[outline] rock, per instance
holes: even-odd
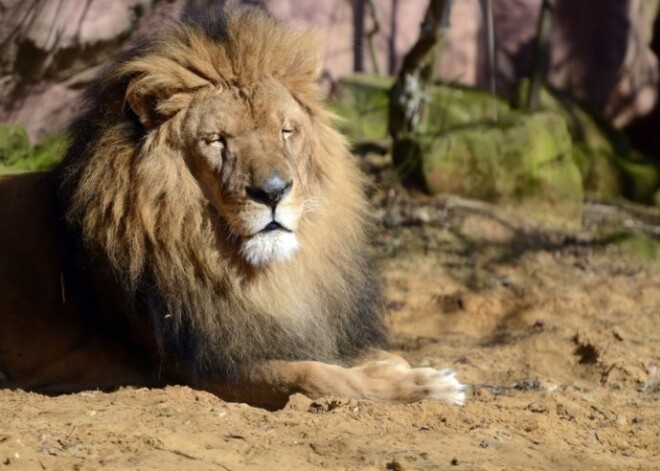
[[[571,157],[571,141],[566,124],[558,115],[551,113],[539,113],[528,115],[520,115],[499,125],[477,125],[455,130],[436,136],[417,136],[402,140],[393,151],[420,163],[421,173],[428,192],[439,194],[458,194],[500,204],[522,210],[529,215],[552,226],[567,229],[575,229],[581,225],[583,192],[580,172]]]
[[[561,115],[567,123],[573,140],[573,155],[582,176],[585,193],[598,199],[610,200],[622,196],[634,201],[646,204],[652,203],[654,193],[660,186],[660,167],[651,160],[631,150],[627,137],[620,131],[616,129],[601,116],[585,109],[580,104],[564,95],[553,93],[544,88],[540,96],[541,107],[546,110],[550,110]],[[524,80],[520,87],[518,101],[522,100],[526,93],[528,83]]]
[[[28,134],[33,141],[65,128],[77,109],[82,88],[95,74],[97,66],[112,56],[129,38],[148,33],[145,28],[148,19],[161,15],[158,22],[162,28],[164,13],[177,10],[168,2],[156,2],[152,0],[90,0],[86,2],[64,2],[57,0],[41,0],[37,2],[4,1],[0,3],[0,42],[3,46],[0,50],[0,120],[21,123],[26,127]]]
[[[76,110],[81,88],[74,76],[91,72],[130,39],[163,28],[163,17],[179,18],[186,7],[193,4],[205,9],[223,2],[216,0],[91,0],[83,2],[0,0],[0,12],[0,120],[21,122],[33,140],[64,129]],[[584,0],[578,4],[571,0],[560,0],[557,6],[550,39],[551,49],[546,77],[553,86],[566,90],[597,108],[620,125],[648,112],[657,98],[658,63],[649,46],[659,0]],[[316,0],[237,0],[233,3],[263,4],[282,20],[319,30],[326,58],[325,68],[331,78],[341,77],[355,70],[373,70],[364,37],[355,37],[353,29],[355,24],[351,2],[320,2]],[[498,91],[510,98],[521,79],[530,73],[541,0],[493,0],[497,37],[496,46]],[[484,26],[480,0],[454,2],[437,67],[444,80],[488,88],[491,79],[484,53]],[[394,73],[404,56],[416,39],[428,2],[374,0],[381,22],[380,32],[373,37],[382,72]],[[361,23],[369,30],[372,19],[367,14]],[[601,53],[592,54],[596,46]]]
[[[0,123],[0,167],[10,167],[28,158],[31,154],[31,147],[27,133],[24,127],[19,125],[14,124]]]
[[[640,388],[640,392],[648,394],[655,394],[660,393],[660,380],[659,378],[655,378],[648,381]]]
[[[33,149],[30,144],[26,130],[20,125],[0,123],[0,173],[10,173],[30,171],[40,171],[52,169],[62,158],[66,149],[67,136],[61,133],[49,136],[43,140]]]
[[[57,133],[44,137],[34,148],[33,153],[28,165],[30,171],[42,171],[51,169],[62,160],[66,151],[68,144],[68,136],[64,133]]]
[[[545,80],[555,88],[564,90],[605,115],[619,127],[649,112],[657,100],[658,76],[658,61],[649,46],[653,36],[653,23],[658,11],[658,0],[583,0],[579,2],[572,0],[557,0],[553,15],[549,43],[550,52],[547,62]],[[542,0],[492,0],[497,34],[496,51],[498,62],[497,81],[500,92],[510,96],[521,79],[529,75],[533,63],[534,45]],[[487,87],[489,83],[488,73],[481,73],[477,85]],[[472,40],[482,40],[480,34]]]
[[[337,93],[337,99],[333,100],[330,105],[333,110],[343,118],[343,122],[339,123],[340,130],[354,142],[362,140],[376,140],[385,138],[388,134],[387,127],[387,118],[389,98],[389,89],[393,83],[390,77],[375,76],[364,74],[356,74],[343,79],[339,83]]]
[[[529,404],[528,403],[527,409],[534,413],[545,413],[549,410],[548,409],[544,403],[540,402],[533,402]]]
[[[637,234],[632,232],[627,234],[623,234],[616,240],[616,244],[623,248],[627,252],[631,253],[638,257],[655,262],[660,263],[660,241],[642,234]]]
[[[389,92],[393,82],[392,78],[365,74],[355,74],[339,80],[336,93],[337,97],[331,104],[332,109],[345,120],[340,125],[341,130],[354,142],[365,140],[377,140],[388,136],[388,116]],[[444,84],[433,86],[430,91],[431,99],[426,129],[428,133],[441,132],[476,122],[483,122],[491,120],[495,109],[500,118],[512,114],[509,106],[502,100],[480,90]]]
[[[583,183],[584,193],[594,198],[609,200],[623,196],[634,201],[648,204],[654,202],[654,195],[660,186],[660,167],[650,160],[631,152],[626,137],[600,117],[586,110],[573,100],[543,90],[541,97],[541,107],[562,117],[567,124],[573,143],[569,151],[580,172]],[[332,104],[333,110],[345,119],[339,128],[355,143],[367,140],[381,140],[387,135],[388,107],[388,93],[393,81],[388,78],[356,73],[339,81],[336,100]],[[428,122],[424,134],[436,134],[472,126],[476,123],[491,123],[495,109],[500,121],[515,120],[517,115],[505,102],[483,91],[459,86],[445,84],[432,86]],[[526,82],[522,83],[518,93],[518,102],[526,93]],[[396,162],[402,162],[399,153],[407,149],[396,148],[394,152]]]
[[[623,187],[622,192],[624,196],[633,201],[646,204],[653,204],[655,194],[660,188],[660,165],[651,160],[639,155],[633,154],[629,158],[617,157],[615,162],[621,173],[622,185]]]
[[[393,459],[390,464],[388,463],[387,469],[394,471],[406,471],[411,469],[410,464],[404,457],[398,456]]]
[[[468,125],[493,121],[496,114],[499,119],[505,119],[513,112],[505,101],[483,90],[457,85],[442,84],[431,87],[431,102],[429,108],[428,126],[426,132],[431,133],[442,132]]]

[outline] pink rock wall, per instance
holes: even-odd
[[[186,6],[193,3],[203,8],[222,0],[0,0],[0,121],[15,121],[25,125],[33,139],[64,128],[76,112],[76,104],[81,91],[95,74],[99,65],[131,38],[141,34],[150,34],[163,26],[163,17],[179,17]],[[553,85],[567,90],[607,114],[617,126],[622,126],[652,109],[657,99],[658,77],[657,59],[648,46],[659,0],[558,0],[554,18],[547,78]],[[354,10],[357,0],[234,0],[234,3],[259,3],[265,5],[277,16],[299,27],[317,29],[325,44],[326,67],[331,77],[335,79],[352,72],[354,67]],[[492,0],[495,20],[498,90],[505,95],[511,95],[521,78],[529,74],[541,0]],[[439,75],[446,80],[485,87],[490,81],[485,59],[485,39],[480,0],[454,0],[450,23],[438,63]],[[375,0],[381,21],[381,30],[375,37],[381,71],[394,70],[416,39],[429,0]],[[362,50],[362,69],[369,71],[373,68],[364,40]],[[373,28],[369,9],[365,6],[365,32]]]

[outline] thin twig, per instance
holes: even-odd
[[[199,461],[203,459],[199,457],[177,449],[172,449],[160,446],[154,446],[154,448],[160,451],[164,451],[167,452],[192,460]]]

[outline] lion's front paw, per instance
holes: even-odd
[[[446,401],[453,404],[462,406],[465,402],[466,392],[468,386],[459,382],[454,369],[448,369],[438,370],[431,368],[420,368],[411,370],[418,372],[415,374],[419,375],[426,380],[429,393],[428,398]]]
[[[412,368],[405,364],[394,361],[382,361],[363,366],[358,368],[364,377],[364,387],[369,397],[398,401],[414,401],[424,399],[433,399],[445,401],[457,405],[464,405],[468,386],[459,382],[453,369],[438,370],[433,368]]]

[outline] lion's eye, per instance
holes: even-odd
[[[225,137],[219,134],[212,134],[207,136],[206,137],[205,135],[204,140],[207,145],[222,149],[226,147],[226,142]]]
[[[283,127],[281,131],[283,139],[286,140],[290,138],[294,133],[295,131],[293,127]]]

